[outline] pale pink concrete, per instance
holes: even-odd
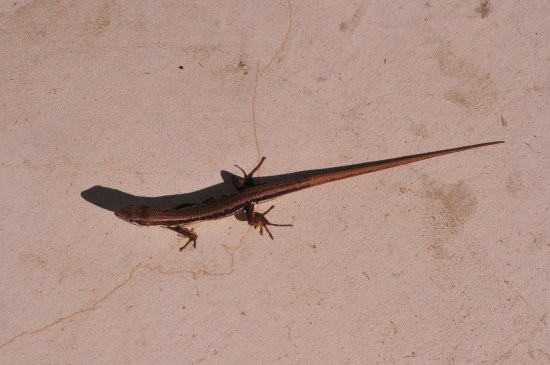
[[[1,284],[0,309],[0,364],[255,363],[541,364],[550,362],[550,332],[547,319],[550,308],[550,156],[549,152],[550,80],[550,3],[546,1],[272,1],[43,1],[5,2],[1,5],[0,212]],[[250,169],[262,155],[268,158],[260,174],[267,175],[372,160],[501,139],[507,144],[465,152],[319,187],[279,198],[270,219],[296,225],[292,228],[273,228],[276,240],[271,242],[234,217],[197,226],[198,250],[177,251],[184,240],[166,229],[135,227],[81,198],[80,193],[97,184],[136,195],[153,196],[191,192],[220,183],[220,169],[235,171],[233,163]]]

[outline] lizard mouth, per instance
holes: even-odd
[[[118,210],[114,212],[115,216],[124,220],[127,220],[127,217],[119,210]]]
[[[115,216],[127,222],[132,223],[133,223],[129,216],[124,212],[124,208],[119,210],[118,210],[114,212]]]

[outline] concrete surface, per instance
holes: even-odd
[[[1,2],[0,235],[1,239],[0,360],[1,364],[250,363],[550,364],[549,309],[550,250],[549,229],[550,3],[546,1],[265,1],[38,1]],[[161,207],[188,199],[195,201],[224,192],[220,170],[236,171],[234,163],[249,169],[263,156],[267,157],[261,176],[385,158],[500,139],[506,144],[444,157],[324,186],[279,198],[269,219],[296,226],[274,229],[275,242],[263,237],[235,217],[198,225],[198,250],[177,251],[184,239],[165,229],[135,227],[116,218],[109,209],[128,201],[147,201]]]

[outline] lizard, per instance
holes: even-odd
[[[274,207],[273,205],[262,214],[255,211],[256,204],[287,194],[326,183],[411,163],[444,155],[495,144],[504,143],[504,141],[489,142],[394,158],[342,166],[332,168],[298,172],[273,182],[259,183],[255,181],[254,175],[266,159],[264,156],[250,173],[246,173],[241,167],[234,165],[243,173],[243,177],[232,175],[232,183],[236,189],[235,193],[225,195],[215,199],[211,198],[197,204],[183,204],[168,210],[159,210],[145,205],[130,205],[114,211],[116,216],[128,222],[141,226],[160,226],[174,231],[189,239],[180,249],[181,252],[191,241],[195,249],[198,236],[193,229],[188,229],[187,225],[198,222],[223,218],[244,211],[249,225],[258,228],[262,236],[264,228],[272,240],[273,236],[268,226],[293,226],[289,224],[275,224],[267,220],[266,216]]]

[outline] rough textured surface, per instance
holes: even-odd
[[[129,1],[37,1],[3,2],[0,6],[1,75],[0,142],[0,235],[1,239],[0,354],[1,363],[271,363],[536,363],[549,363],[550,182],[550,72],[550,6],[548,1],[292,1],[164,1],[152,3]],[[249,169],[263,154],[268,158],[260,174],[265,175],[372,160],[499,139],[508,143],[343,181],[283,197],[269,217],[275,222],[293,222],[294,228],[274,228],[275,242],[260,236],[234,217],[198,226],[198,250],[177,251],[185,240],[161,228],[138,228],[115,218],[109,210],[127,194],[152,197],[189,192],[196,202],[221,189],[219,171],[238,164]],[[98,184],[93,195],[80,194]]]

